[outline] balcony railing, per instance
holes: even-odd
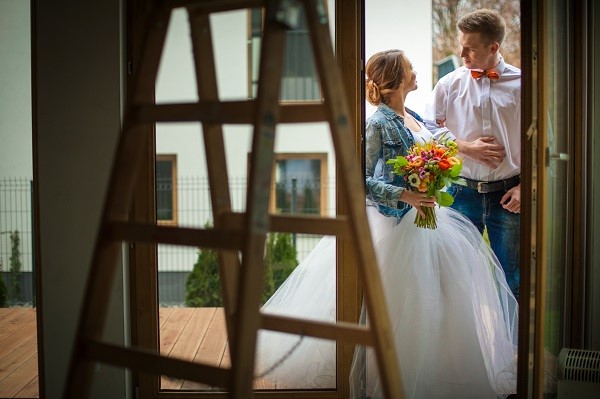
[[[1,306],[35,306],[35,267],[33,227],[34,218],[32,205],[33,191],[33,181],[28,178],[0,178],[0,277],[6,287],[6,302]],[[168,245],[158,245],[158,278],[159,300],[162,306],[185,306],[186,280],[198,258],[198,248],[183,247]],[[172,211],[176,214],[176,225],[188,227],[203,227],[207,224],[212,224],[212,214],[208,181],[206,177],[184,177],[177,179],[176,184],[158,185],[175,191]],[[245,178],[232,178],[230,182],[230,189],[233,211],[243,211],[246,200],[247,182]],[[291,236],[299,263],[312,249],[321,237],[300,234]],[[314,188],[327,191],[328,204],[319,204],[322,213],[332,216],[336,213],[333,204],[335,196],[335,182],[331,179],[326,182],[316,182]],[[307,204],[302,196],[307,194],[305,190],[297,190],[298,198],[287,198],[285,203],[294,204]],[[311,208],[308,213],[319,213]],[[157,192],[157,197],[166,194]],[[292,208],[285,213],[295,212]]]
[[[35,263],[33,247],[34,242],[33,231],[33,181],[28,178],[2,178],[0,184],[0,285],[4,284],[4,288],[0,286],[0,303],[1,307],[16,306],[35,306]],[[5,288],[5,295],[1,293]]]

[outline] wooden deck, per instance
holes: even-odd
[[[230,362],[223,308],[161,308],[159,312],[160,334],[160,350],[162,355],[229,368]],[[32,308],[0,308],[0,398],[38,398],[37,342],[36,327],[36,310]],[[211,390],[212,387],[189,381],[163,376],[161,380],[161,390]],[[273,387],[259,379],[255,384],[255,389],[272,389]]]
[[[160,350],[162,355],[227,368],[231,366],[227,338],[225,319],[223,308],[161,308],[159,312],[160,334]],[[195,382],[178,379],[163,375],[161,379],[161,390],[186,390],[201,391],[212,390],[213,387]],[[254,389],[273,389],[273,385],[261,380],[255,380]]]
[[[36,317],[36,310],[32,308],[0,308],[0,398],[38,398],[38,373],[37,350]]]

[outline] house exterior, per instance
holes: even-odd
[[[271,196],[271,212],[316,214],[335,216],[335,156],[327,122],[306,124],[282,124],[277,127],[275,146],[276,155]],[[160,123],[156,125],[157,220],[161,224],[197,227],[212,223],[208,181],[201,127],[199,123]],[[418,2],[408,10],[402,4],[377,0],[367,2],[365,15],[366,35],[365,51],[367,58],[376,52],[392,48],[404,49],[418,73],[419,89],[408,97],[408,106],[421,113],[431,89],[432,52],[422,50],[431,48],[431,2]],[[256,93],[262,17],[260,9],[216,13],[211,15],[211,22],[220,100],[236,100],[253,98]],[[198,100],[189,27],[186,10],[178,9],[172,15],[156,87],[156,103],[193,102]],[[319,101],[321,97],[316,69],[312,60],[310,41],[304,18],[301,13],[298,27],[289,31],[284,61],[281,96],[282,101]],[[230,189],[233,210],[244,211],[249,155],[252,143],[252,126],[227,125],[223,126]],[[197,249],[160,245],[158,251],[160,301],[164,304],[179,304],[183,298],[186,278],[198,256]],[[300,262],[310,251],[321,237],[299,235],[293,237]],[[336,2],[328,1],[329,12],[332,16]],[[374,107],[366,103],[366,114],[374,112]]]

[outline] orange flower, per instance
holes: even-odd
[[[420,157],[415,159],[411,162],[409,162],[408,166],[412,169],[416,169],[422,166],[423,166],[424,162],[422,158],[421,159]]]
[[[452,165],[448,159],[443,159],[439,161],[438,165],[441,170],[445,170],[449,169]]]

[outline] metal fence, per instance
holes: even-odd
[[[199,249],[195,248],[160,244],[158,248],[158,272],[159,301],[162,306],[185,306],[186,280],[198,259]],[[168,190],[175,187],[176,193],[176,209],[177,225],[184,227],[194,227],[199,228],[213,224],[211,201],[208,181],[206,177],[179,177],[173,185],[166,182],[157,182],[157,197],[165,193],[158,192],[162,189]],[[229,178],[229,188],[233,211],[241,212],[245,211],[247,184],[246,178]],[[321,236],[298,234],[292,236],[299,263],[311,251],[321,238]],[[327,182],[313,181],[314,190],[326,190],[328,202],[320,205],[326,215],[335,216],[335,210],[333,206],[335,197],[335,178],[329,178]],[[288,198],[290,204],[303,203],[304,191],[286,190],[295,194],[298,198]],[[277,188],[281,189],[281,182]]]
[[[7,291],[7,306],[35,306],[35,270],[33,226],[33,187],[32,180],[27,178],[0,178],[0,278],[4,281]],[[162,306],[183,306],[185,301],[186,280],[198,258],[199,248],[194,248],[161,244],[157,247],[159,300]],[[177,225],[184,227],[202,227],[213,222],[209,185],[206,177],[180,177],[173,186],[176,190],[176,203]],[[240,212],[245,210],[247,182],[245,178],[232,178],[229,182],[233,210]],[[299,263],[311,251],[321,238],[320,236],[298,234],[293,236],[293,243],[296,249]],[[326,190],[329,200],[320,205],[328,216],[334,216],[335,180],[331,178],[326,182],[315,182],[314,190]],[[303,193],[300,189],[297,194],[298,198],[288,198],[290,204],[304,203]],[[297,195],[295,190],[286,190],[293,193]]]
[[[2,178],[0,184],[0,276],[6,288],[6,301],[5,306],[35,306],[35,263],[33,247],[34,242],[33,231],[33,181],[29,178]]]

